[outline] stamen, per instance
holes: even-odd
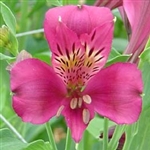
[[[70,103],[71,110],[72,109],[73,109],[77,108],[78,102],[77,98],[73,98]]]
[[[83,97],[83,101],[88,104],[90,104],[92,101],[91,97],[88,95],[84,95]]]
[[[58,19],[59,22],[62,22],[61,16],[59,16]]]
[[[115,24],[116,21],[117,19],[115,16],[113,20]]]
[[[80,10],[82,7],[82,5],[77,5],[77,6]]]
[[[56,117],[59,117],[60,116],[63,109],[64,109],[64,105],[63,105],[61,106],[60,106],[56,114]]]
[[[82,98],[79,98],[78,101],[78,107],[81,108],[82,104]]]
[[[75,145],[75,149],[78,150],[79,143],[76,143]]]
[[[83,122],[86,124],[88,124],[90,120],[90,113],[88,109],[83,109],[82,115],[83,119]]]

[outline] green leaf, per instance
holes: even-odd
[[[0,54],[0,60],[14,60],[15,58],[16,57],[12,57],[2,54],[1,52]]]
[[[44,52],[40,52],[33,55],[34,57],[39,59],[49,64],[50,62],[50,58],[51,54],[50,51],[46,51]]]
[[[13,14],[9,8],[2,2],[0,2],[1,13],[4,21],[5,21],[6,24],[9,28],[11,32],[15,35],[16,31],[16,20]]]
[[[142,73],[143,80],[144,84],[144,91],[143,104],[143,108],[148,107],[150,106],[150,89],[149,91],[150,87],[150,48],[149,48],[144,51],[143,52],[140,56],[139,68],[141,69]]]
[[[139,125],[137,134],[135,135],[133,139],[129,149],[132,150],[147,150],[150,146],[150,129],[149,131],[150,127],[150,107],[148,108],[145,110],[144,109],[139,120]]]
[[[143,109],[140,118],[138,122],[139,122],[138,131],[136,135],[133,138],[132,142],[130,146],[130,149],[145,150],[149,147],[150,147],[150,128],[150,89],[149,91],[150,87],[150,47],[148,46],[142,53],[140,56],[139,68],[141,69],[142,73],[143,80],[144,84],[143,105]]]
[[[95,1],[96,0],[86,0],[86,4],[90,5],[94,5]]]
[[[90,131],[88,132],[96,138],[98,138],[100,135],[101,131],[103,131],[103,127],[104,119],[99,117],[100,116],[95,116],[95,118],[91,120],[91,121],[87,128],[87,131]],[[116,123],[109,121],[109,127],[114,125]]]
[[[62,5],[61,1],[57,0],[46,0],[49,7],[50,6],[62,6]]]
[[[10,130],[8,129],[0,129],[0,138],[1,144],[0,146],[1,150],[9,150],[11,148],[13,150],[21,150],[27,146],[27,144],[22,142],[14,136]]]
[[[66,4],[73,4],[73,5],[78,5],[79,4],[79,0],[63,0],[67,2],[64,2],[64,4],[66,5]],[[65,4],[65,3],[67,3]]]
[[[150,48],[150,37],[145,47],[146,49],[149,48]]]
[[[28,17],[31,17],[31,15],[35,14],[33,13],[39,11],[45,4],[45,0],[39,0],[41,1],[36,1],[32,9],[28,15]]]
[[[107,60],[106,66],[110,66],[110,65],[115,63],[118,62],[126,62],[129,58],[131,55],[132,54],[121,54],[114,48],[113,47],[109,56],[108,61]]]
[[[112,48],[112,49],[109,55],[109,59],[107,60],[109,60],[121,55],[115,48]]]
[[[49,143],[47,141],[46,143],[42,140],[39,140],[35,141],[29,144],[30,145],[22,150],[52,150],[52,149]]]
[[[149,62],[150,64],[150,47],[148,48],[144,51],[143,52],[140,56],[140,63],[139,64],[141,68],[142,66],[145,62]]]
[[[24,143],[15,137],[13,133],[8,129],[4,128],[6,129],[0,129],[0,141],[1,143],[0,148],[2,148],[2,150],[9,150],[10,148],[16,150],[52,150],[52,149],[49,143],[47,142],[42,141],[44,140],[38,140],[31,143]]]
[[[102,143],[103,145],[102,139],[101,141],[99,137],[97,138],[93,137],[89,131],[85,130],[83,138],[81,140],[77,146],[76,144],[77,150],[101,150],[102,148]]]

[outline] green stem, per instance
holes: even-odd
[[[46,128],[48,136],[50,143],[52,146],[53,150],[57,150],[57,149],[54,139],[52,130],[50,125],[47,121],[46,126]]]
[[[103,134],[104,132],[103,137],[103,150],[107,150],[108,144],[108,124],[109,120],[106,118],[104,118],[104,130]]]
[[[75,150],[78,150],[79,144],[80,143],[76,143],[75,146]]]
[[[138,127],[139,123],[138,122],[132,125],[129,125],[126,130],[126,139],[124,145],[123,150],[127,150],[131,148],[130,147],[135,135],[136,135],[138,131]],[[140,150],[140,148],[138,149]]]
[[[143,150],[144,144],[146,137],[147,132],[149,132],[149,128],[147,127],[142,136],[141,142],[139,148],[139,150]]]
[[[69,127],[67,130],[67,134],[66,141],[65,150],[70,150],[71,148],[71,144],[72,140],[70,132],[70,131]]]
[[[116,147],[120,138],[125,130],[125,127],[127,126],[123,125],[117,125],[113,134],[113,136],[110,142],[109,141],[108,149],[112,150],[116,149]]]
[[[16,37],[19,37],[28,35],[40,33],[45,31],[44,30],[43,28],[41,29],[39,29],[25,32],[16,34]]]
[[[23,32],[27,30],[28,22],[27,18],[27,14],[28,10],[27,12],[28,8],[28,0],[23,1],[23,0],[21,2],[21,13],[20,28],[20,32]],[[19,40],[19,48],[20,50],[24,49],[24,45],[26,38],[27,37],[20,37]]]
[[[27,143],[20,133],[12,126],[2,114],[0,114],[0,118],[10,129],[22,142]]]

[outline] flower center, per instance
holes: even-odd
[[[90,120],[90,112],[86,105],[87,105],[91,104],[92,100],[90,96],[88,95],[84,95],[82,96],[71,97],[73,98],[70,100],[70,108],[73,110],[81,108],[82,112],[82,119],[85,124],[88,124]],[[61,105],[58,110],[56,114],[57,117],[59,117],[65,106],[63,105]]]
[[[85,95],[82,97],[77,97],[79,98],[76,97],[72,98],[70,102],[70,108],[72,109],[81,108],[82,107],[82,103],[85,102],[87,104],[91,104],[92,101],[90,96],[89,95]]]
[[[92,77],[100,70],[99,63],[103,58],[104,57],[100,54],[103,50],[103,48],[99,50],[95,50],[93,46],[93,48],[89,48],[89,46],[85,43],[84,42],[84,47],[77,47],[74,42],[72,45],[72,49],[70,52],[66,47],[65,52],[61,50],[61,49],[58,43],[57,46],[58,53],[54,53],[53,55],[54,57],[53,61],[55,72],[62,78],[68,89],[82,88],[82,87],[86,85],[87,81]]]
[[[81,108],[83,104],[84,105],[91,104],[92,100],[90,96],[89,95],[85,95],[81,97],[73,97],[70,102],[70,108],[73,109]],[[90,119],[90,112],[86,107],[82,107],[84,108],[82,111],[82,118],[84,123],[87,124],[89,123]]]

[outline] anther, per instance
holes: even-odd
[[[63,109],[64,109],[64,105],[63,105],[61,106],[60,106],[56,114],[56,117],[59,117],[60,116]]]
[[[115,16],[113,20],[115,24],[116,21],[117,19]]]
[[[62,22],[61,16],[59,16],[58,19],[59,22]]]
[[[83,109],[82,115],[83,119],[83,122],[86,124],[88,124],[90,120],[90,113],[88,109]]]
[[[91,97],[88,95],[84,95],[83,97],[83,101],[88,104],[90,104],[92,101]]]
[[[82,98],[79,98],[78,101],[78,107],[81,108],[82,104]]]
[[[82,7],[82,5],[77,5],[77,6],[80,10]]]
[[[70,103],[71,110],[72,109],[73,109],[77,108],[78,102],[77,98],[73,98]]]

